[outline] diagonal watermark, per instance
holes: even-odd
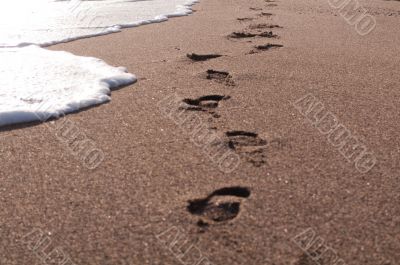
[[[40,260],[41,264],[46,265],[76,265],[67,254],[63,251],[62,247],[56,245],[50,237],[51,233],[46,233],[39,228],[35,228],[30,232],[22,237],[22,243],[27,246],[28,249],[34,253],[36,257]]]
[[[195,244],[190,239],[182,230],[175,226],[172,226],[166,230],[156,236],[160,243],[169,250],[172,255],[183,265],[213,265],[210,261]]]
[[[92,170],[96,169],[102,162],[105,158],[104,152],[99,148],[97,146],[96,142],[91,139],[72,121],[66,117],[65,113],[59,113],[57,122],[48,122],[54,115],[54,110],[59,109],[50,102],[43,100],[37,106],[33,114],[55,135],[57,140],[65,146],[70,153],[80,161],[87,169]]]
[[[175,94],[171,94],[157,103],[159,109],[163,114],[165,116],[172,120],[184,133],[190,137],[190,141],[196,146],[201,149],[203,154],[207,156],[214,164],[218,166],[219,170],[225,173],[231,173],[240,165],[240,156],[227,148],[225,143],[215,131],[208,129],[208,124],[202,120],[202,118],[196,113],[185,114],[184,103],[182,102],[182,98]]]
[[[292,103],[292,104],[313,126],[317,128],[320,133],[325,136],[330,144],[339,151],[340,154],[349,162],[354,164],[356,169],[361,173],[366,173],[372,169],[377,162],[377,160],[373,152],[370,152],[366,146],[344,125],[340,123],[338,118],[331,112],[326,109],[325,105],[312,94],[308,94],[303,97]]]
[[[364,36],[372,32],[376,27],[376,19],[368,13],[368,11],[360,4],[358,0],[328,0],[329,5],[333,8],[336,9],[349,25],[354,26],[355,30],[359,35]]]

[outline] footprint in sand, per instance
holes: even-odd
[[[262,17],[268,17],[273,16],[273,14],[268,12],[262,12],[257,16]]]
[[[233,38],[237,39],[242,38],[252,38],[258,35],[256,33],[246,32],[233,32],[227,36],[229,37],[227,38]]]
[[[269,43],[264,45],[259,45],[255,47],[259,50],[268,50],[274,48],[279,48],[283,47],[283,45],[277,44],[272,44]]]
[[[244,17],[242,18],[237,18],[237,20],[243,22],[247,21],[251,21],[255,19],[253,18],[248,17]]]
[[[218,118],[221,116],[215,112],[215,109],[219,106],[219,102],[223,100],[227,100],[230,99],[230,96],[220,95],[207,95],[194,99],[186,98],[181,101],[185,104],[179,108],[184,109],[190,111],[198,111],[207,112],[213,115],[213,117]]]
[[[265,31],[267,32],[263,32],[257,35],[257,36],[267,38],[278,38],[278,35],[275,34],[271,31]]]
[[[260,23],[258,24],[252,24],[248,26],[250,27],[247,27],[251,30],[256,30],[269,29],[278,28],[282,28],[281,26],[274,24],[264,23]]]
[[[192,54],[187,54],[187,57],[193,61],[197,61],[195,62],[202,61],[206,61],[212,59],[218,58],[223,56],[224,55],[216,54],[202,54],[190,53]]]
[[[227,131],[226,134],[226,142],[229,148],[233,150],[237,153],[243,158],[256,167],[259,167],[266,163],[267,142],[264,138],[259,137],[257,133],[242,131]]]
[[[228,86],[235,86],[235,83],[232,76],[229,72],[223,71],[219,71],[211,69],[208,69],[206,73],[206,78],[210,80],[213,80],[219,83],[223,83]]]
[[[248,188],[236,186],[237,187],[227,187],[216,190],[206,197],[201,199],[190,200],[187,209],[191,214],[203,217],[198,221],[197,225],[203,227],[208,226],[210,222],[220,223],[221,222],[225,222],[236,218],[240,211],[241,202],[240,198],[248,198],[251,192]]]
[[[262,9],[263,8],[253,7],[248,8],[253,11],[261,11]]]
[[[252,50],[247,54],[253,54],[264,51],[267,51],[271,49],[280,48],[284,46],[279,44],[275,44],[267,43],[269,44],[255,46],[256,50]]]
[[[240,32],[233,32],[227,36],[229,37],[227,38],[236,39],[251,38],[255,37],[272,38],[277,38],[278,36],[271,31],[267,31],[259,33],[258,33],[242,31]]]

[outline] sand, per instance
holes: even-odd
[[[113,91],[110,103],[91,108],[50,123],[10,126],[0,130],[1,173],[0,242],[1,264],[42,264],[47,254],[52,253],[45,264],[62,264],[52,257],[58,256],[67,264],[202,264],[313,264],[312,255],[321,265],[334,264],[322,250],[327,249],[345,264],[398,264],[400,257],[399,155],[400,147],[399,98],[400,6],[397,1],[359,1],[376,20],[377,26],[370,34],[362,36],[326,1],[201,0],[192,16],[171,19],[167,22],[124,30],[118,34],[86,39],[55,46],[49,49],[70,51],[75,54],[100,58],[113,65],[126,67],[140,78],[136,84]],[[371,169],[354,156],[346,158],[329,136],[325,127],[312,125],[323,115],[331,115],[351,136],[356,149],[364,147],[376,161]],[[88,162],[74,143],[74,131],[104,160],[98,165]],[[315,118],[312,112],[305,117],[306,108],[300,107],[308,98],[325,108]],[[256,34],[272,31],[275,37],[228,38],[232,32],[244,32]],[[194,62],[186,57],[187,53],[224,55],[207,61]],[[200,131],[208,135],[202,140],[192,136],[195,124],[203,126]],[[317,251],[303,244],[319,237],[322,246]],[[219,163],[225,154],[230,156],[234,168]],[[284,46],[261,50],[254,47],[268,43]],[[258,31],[257,25],[265,23],[281,26]],[[185,103],[167,101],[175,96],[183,98]],[[298,238],[305,230],[308,234],[302,244]]]

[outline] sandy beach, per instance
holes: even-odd
[[[48,48],[101,59],[112,65],[125,67],[139,79],[135,84],[112,91],[111,102],[81,111],[47,123],[17,125],[0,128],[1,236],[0,246],[1,264],[9,265],[38,264],[90,265],[177,264],[191,265],[224,264],[326,265],[331,264],[395,265],[400,263],[400,163],[400,90],[400,1],[360,0],[360,4],[376,22],[374,29],[366,35],[326,0],[283,0],[275,1],[253,0],[200,0],[191,16],[173,18],[166,22],[127,29],[119,33],[57,45]],[[186,56],[193,54],[222,56],[208,59]],[[82,155],[86,146],[89,142],[92,157]]]

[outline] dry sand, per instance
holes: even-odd
[[[124,30],[120,33],[63,44],[50,48],[103,59],[112,65],[125,66],[140,79],[137,83],[113,92],[111,103],[70,115],[52,124],[13,126],[2,129],[0,133],[1,145],[0,264],[43,264],[40,258],[43,244],[35,251],[30,250],[23,237],[35,229],[45,231],[51,243],[44,253],[63,248],[75,265],[180,264],[196,264],[194,255],[201,253],[213,264],[287,264],[306,265],[314,263],[292,238],[308,229],[324,240],[323,246],[332,248],[345,264],[400,264],[400,184],[399,179],[400,143],[399,134],[400,66],[400,3],[396,1],[359,1],[376,18],[377,26],[369,35],[361,36],[324,0],[282,0],[274,2],[259,0],[202,0],[191,16],[172,19],[168,22]],[[291,104],[311,92],[376,158],[377,164],[367,173],[358,172],[353,159],[349,161]],[[192,104],[183,109],[180,117],[197,117],[209,132],[214,132],[224,145],[223,150],[240,156],[240,166],[230,173],[225,173],[205,154],[203,146],[193,144],[188,130],[183,130],[157,107],[158,102],[174,94],[190,99],[211,95],[226,96],[218,102],[186,101]],[[63,139],[54,128],[66,122],[93,141],[104,153],[105,161],[94,170],[87,169],[79,156],[70,151],[66,131]],[[277,34],[279,38],[256,37],[245,39],[226,38],[233,32],[240,32],[252,25],[261,23],[275,24],[283,28],[264,29]],[[191,62],[185,55],[192,52],[202,54],[217,53],[225,56],[202,62]],[[206,79],[206,71],[210,69],[229,72],[229,79]],[[168,230],[173,235],[180,230],[177,244],[171,248],[165,242],[174,243],[163,234],[159,239],[155,236]],[[280,44],[284,47],[253,53],[254,46],[269,43]],[[245,136],[225,135],[234,130],[250,132]],[[176,253],[187,250],[193,244],[193,248],[180,261]],[[321,265],[331,264],[324,255],[320,261]],[[167,110],[176,111],[180,106],[170,105]],[[201,265],[207,265],[207,259],[203,259]]]

